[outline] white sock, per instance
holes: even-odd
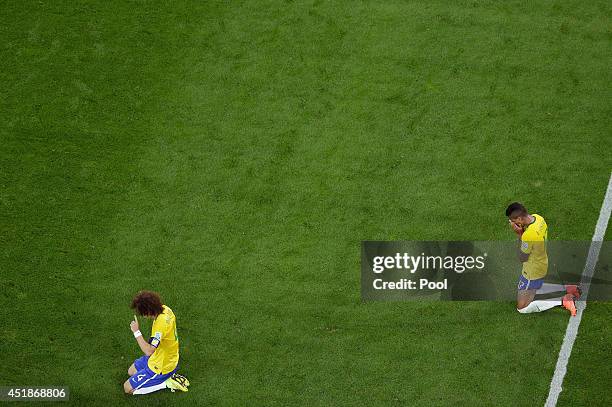
[[[136,395],[146,394],[150,393],[167,388],[165,382],[157,385],[147,387],[143,387],[133,391],[133,394]]]
[[[517,309],[517,312],[526,314],[528,313],[541,312],[557,306],[562,306],[562,297],[556,299],[544,300],[539,300],[533,301],[525,307],[521,309]]]
[[[565,292],[566,290],[564,285],[558,284],[544,283],[541,288],[536,291],[536,294],[546,294],[554,292]]]

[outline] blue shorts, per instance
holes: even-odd
[[[178,365],[172,372],[165,374],[158,374],[149,369],[148,364],[149,356],[145,355],[135,360],[134,365],[137,371],[134,375],[128,378],[133,390],[157,385],[164,382],[174,374],[178,368]]]
[[[518,287],[517,287],[519,291],[526,290],[532,290],[532,289],[536,290],[541,288],[544,282],[544,278],[539,279],[529,280],[521,274],[518,284]]]

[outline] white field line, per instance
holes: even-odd
[[[574,317],[570,317],[558,358],[554,374],[551,381],[549,393],[544,407],[555,407],[562,389],[563,380],[567,370],[567,366],[578,331],[582,316],[586,306],[586,300],[590,284],[598,258],[608,224],[612,211],[612,174],[611,174],[594,233],[581,279],[582,293],[581,300],[577,302],[577,315]]]

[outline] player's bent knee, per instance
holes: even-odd
[[[124,384],[123,386],[124,388],[124,392],[127,394],[131,394],[133,393],[133,389],[128,379]]]
[[[528,307],[531,302],[532,301],[518,301],[516,306],[518,311],[521,312],[520,310]]]
[[[129,377],[130,376],[134,375],[137,371],[133,363],[128,369],[127,373],[128,373]]]

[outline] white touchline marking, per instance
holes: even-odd
[[[591,278],[593,275],[608,224],[612,211],[612,174],[611,174],[594,233],[583,272],[581,281],[582,291],[582,299],[577,302],[577,315],[574,317],[570,317],[558,358],[553,377],[551,381],[549,393],[544,407],[555,407],[562,389],[563,380],[567,370],[567,366],[576,337],[583,313],[586,307],[586,300],[588,293]]]

